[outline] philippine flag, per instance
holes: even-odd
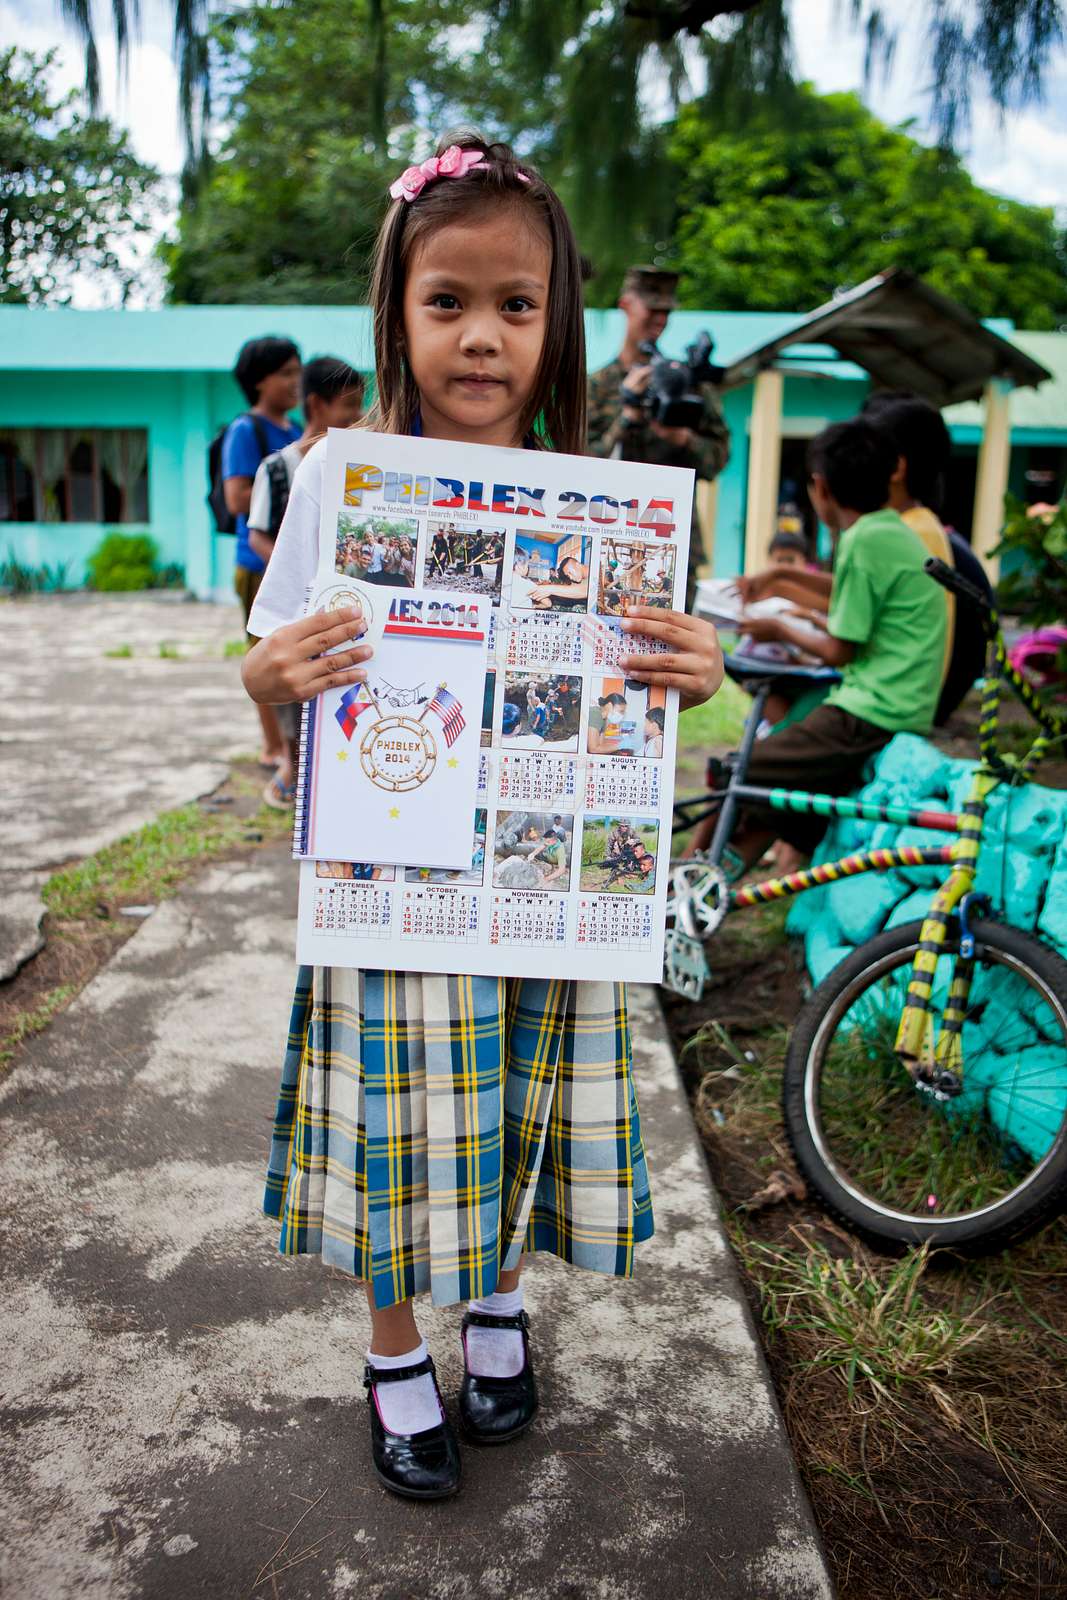
[[[346,739],[351,740],[358,719],[362,712],[370,708],[372,703],[365,695],[364,685],[358,684],[348,689],[342,696],[340,704],[335,713],[336,719]]]
[[[451,748],[465,727],[461,702],[441,684],[437,689],[428,709],[434,712],[440,717],[447,746]]]

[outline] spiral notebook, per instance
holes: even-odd
[[[365,682],[329,690],[307,704],[303,715],[294,832],[294,856],[316,860],[451,869],[471,867],[472,823],[478,800],[481,720],[486,675],[490,604],[482,597],[437,590],[376,588],[334,578],[314,595],[312,610],[359,603],[372,618],[367,637],[374,650]]]

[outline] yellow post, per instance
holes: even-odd
[[[715,531],[716,527],[719,493],[719,480],[715,479],[710,481],[698,479],[695,486],[698,525],[700,536],[698,551],[699,563],[698,576],[706,576],[714,573]]]
[[[1007,487],[1010,455],[1010,427],[1009,400],[1011,386],[1003,380],[993,379],[986,384],[984,392],[984,427],[978,457],[972,533],[972,544],[975,552],[982,561],[991,582],[995,583],[999,575],[999,560],[989,554],[999,541],[1004,515],[1004,499]]]
[[[747,574],[758,570],[767,563],[769,545],[775,531],[780,471],[782,402],[784,383],[782,373],[772,368],[760,370],[755,381],[750,427],[748,476],[743,570]]]

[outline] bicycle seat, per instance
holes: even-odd
[[[826,666],[811,666],[798,663],[793,665],[724,652],[724,667],[728,676],[738,683],[749,683],[782,679],[807,682],[812,685],[823,684],[832,684],[840,681],[840,674],[833,668]]]

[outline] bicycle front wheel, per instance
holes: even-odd
[[[962,1035],[962,1088],[950,1098],[938,1099],[912,1078],[893,1051],[896,1032],[920,936],[920,921],[887,931],[856,950],[824,979],[801,1012],[788,1047],[782,1097],[787,1131],[801,1172],[829,1210],[847,1224],[881,1240],[909,1243],[930,1242],[976,1252],[995,1249],[1038,1225],[1067,1205],[1067,963],[1034,937],[990,920],[974,922],[975,967]],[[926,1051],[934,1052],[961,935],[953,922],[934,976]]]

